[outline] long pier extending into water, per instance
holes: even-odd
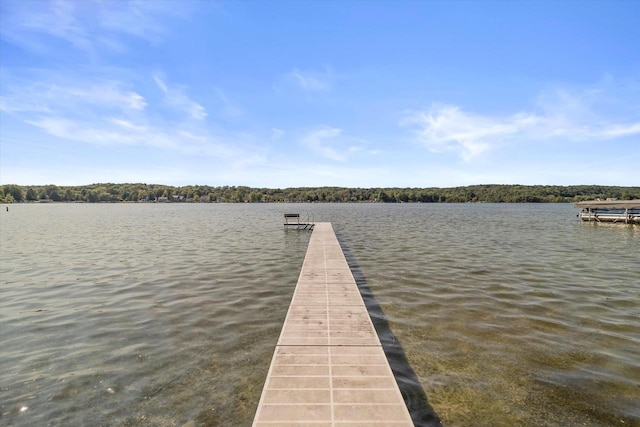
[[[330,223],[316,223],[292,300],[276,347],[253,423],[253,427],[296,426],[347,426],[351,427],[414,426],[352,274]]]

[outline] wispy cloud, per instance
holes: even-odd
[[[165,22],[166,17],[186,18],[189,14],[192,3],[188,2],[181,2],[139,0],[104,4],[99,9],[99,22],[101,27],[112,32],[127,34],[151,42],[157,42],[164,38],[168,32]]]
[[[340,152],[328,144],[326,140],[333,140],[341,134],[343,130],[336,128],[331,128],[327,127],[313,131],[305,136],[302,141],[304,145],[310,148],[315,153],[332,160],[341,161],[347,160],[344,152]]]
[[[162,91],[164,93],[167,104],[183,112],[184,112],[192,118],[198,120],[204,120],[207,116],[206,109],[201,105],[191,100],[186,94],[186,88],[182,86],[169,87],[159,75],[154,75],[153,78],[157,85]]]
[[[276,128],[272,128],[271,136],[271,140],[274,141],[280,140],[285,134],[286,133],[284,130]]]
[[[40,53],[46,53],[51,49],[53,40],[63,41],[75,49],[93,56],[103,51],[122,53],[127,51],[127,40],[132,37],[155,43],[163,39],[167,33],[165,20],[169,17],[179,17],[188,15],[188,4],[173,2],[151,1],[126,1],[106,2],[94,0],[77,1],[55,0],[38,2],[5,0],[3,4],[3,12],[0,16],[0,35],[6,40],[18,45]]]
[[[401,123],[402,126],[410,126],[415,130],[419,141],[428,149],[435,153],[439,153],[451,151],[459,153],[466,160],[470,160],[488,150],[497,142],[513,136],[539,123],[541,118],[531,114],[517,114],[506,117],[496,117],[484,116],[463,111],[460,107],[449,105],[435,105],[425,111],[410,112]]]
[[[25,120],[25,122],[42,130],[48,134],[62,139],[87,143],[105,145],[127,145],[134,144],[137,140],[137,132],[132,132],[142,130],[143,126],[137,126],[124,120],[112,120],[101,122],[90,122],[65,118],[47,117],[31,120]],[[158,139],[153,139],[154,143],[158,144]]]
[[[606,79],[605,83],[574,93],[566,89],[558,89],[546,92],[537,97],[535,106],[539,111],[544,120],[543,125],[538,131],[539,136],[548,137],[561,137],[571,140],[603,140],[640,134],[640,85]]]
[[[623,125],[619,125],[615,124],[606,126],[598,131],[598,136],[606,139],[611,138],[615,138],[633,135],[640,134],[640,122]]]
[[[5,112],[44,113],[52,114],[61,113],[74,116],[87,114],[87,108],[104,112],[109,110],[126,111],[140,111],[146,108],[147,102],[144,96],[119,81],[108,79],[95,78],[87,80],[75,76],[65,77],[56,76],[52,74],[47,76],[26,76],[16,77],[5,73],[3,77],[2,94],[0,109]]]
[[[203,107],[189,99],[184,93],[185,89],[180,86],[173,88],[156,76],[153,80],[162,93],[170,111],[163,111],[162,105],[154,102],[153,85],[145,87],[150,97],[143,96],[144,91],[135,90],[132,86],[119,81],[73,75],[47,76],[41,73],[16,77],[4,72],[0,102],[0,110],[49,135],[64,141],[112,147],[133,146],[152,147],[189,155],[221,157],[229,159],[245,156],[247,152],[243,147],[250,138],[243,135],[233,135],[220,131],[213,132],[201,124],[206,115]],[[187,117],[175,116],[175,108],[185,112]]]
[[[3,10],[0,33],[3,38],[16,44],[42,52],[49,41],[46,37],[63,40],[78,49],[92,53],[97,40],[90,35],[90,28],[96,28],[86,21],[80,22],[77,17],[80,4],[68,1],[59,1],[41,2],[34,8],[34,3],[26,2],[8,1],[3,4]],[[91,14],[88,18],[92,18]]]
[[[218,88],[214,88],[214,91],[217,97],[222,104],[221,116],[227,119],[235,119],[240,117],[244,114],[241,108],[231,101],[224,91]]]
[[[111,122],[129,131],[144,132],[147,130],[147,126],[135,124],[132,122],[128,120],[120,118],[110,118]]]
[[[509,115],[489,115],[464,111],[460,106],[436,104],[425,110],[406,112],[400,123],[401,127],[410,128],[416,134],[416,140],[430,151],[436,153],[452,152],[469,161],[504,144],[536,142],[541,142],[553,140],[561,142],[588,140],[604,140],[640,134],[640,116],[632,114],[613,118],[597,114],[597,106],[603,95],[595,91],[587,91],[583,94],[574,95],[558,90],[540,96],[531,111],[519,112]]]
[[[126,146],[142,146],[171,151],[188,155],[222,158],[235,158],[244,156],[243,149],[215,141],[215,138],[206,133],[196,134],[188,131],[135,123],[119,118],[109,118],[98,121],[85,121],[61,118],[44,118],[25,122],[40,129],[48,134],[67,141],[73,141],[85,144],[102,145],[111,147]]]
[[[86,88],[56,88],[56,91],[63,91],[69,95],[81,99],[85,102],[97,105],[106,106],[104,105],[118,106],[124,109],[137,110],[143,110],[147,107],[147,102],[143,96],[136,92],[131,90],[127,90],[121,83],[114,81],[101,81]]]
[[[343,135],[342,129],[330,127],[323,127],[309,132],[302,138],[302,144],[311,149],[314,153],[331,160],[342,162],[346,161],[350,155],[359,152],[374,155],[379,151],[369,148],[370,142],[362,139],[359,139]]]
[[[42,117],[24,121],[48,134],[65,141],[72,141],[83,144],[100,145],[114,148],[125,146],[136,146],[151,147],[171,152],[194,156],[203,156],[209,158],[216,158],[235,159],[242,158],[250,153],[243,146],[241,137],[235,136],[228,138],[213,135],[206,131],[192,130],[168,125],[164,126],[143,121],[137,122],[118,117],[107,117],[90,121],[80,119],[57,117]],[[235,144],[227,143],[227,139],[233,139]]]
[[[329,90],[331,86],[330,83],[331,74],[329,70],[325,68],[324,72],[302,71],[296,68],[288,73],[288,77],[296,83],[298,87],[306,91],[321,92]]]

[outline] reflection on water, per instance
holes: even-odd
[[[282,212],[311,212],[317,220],[331,222],[385,315],[431,405],[446,425],[640,425],[640,238],[640,227],[581,223],[575,219],[575,209],[567,205],[176,205],[53,205],[16,205],[1,215],[0,306],[0,425],[250,425],[308,242],[309,232],[282,231]]]

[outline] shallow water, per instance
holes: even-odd
[[[445,425],[640,425],[640,248],[640,227],[579,223],[572,205],[303,204],[299,205],[258,204],[22,204],[1,212],[0,307],[0,425],[250,425],[273,351],[304,257],[310,233],[282,230],[282,212],[312,213],[316,220],[332,222],[359,280],[373,292],[429,401]]]

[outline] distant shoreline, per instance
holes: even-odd
[[[442,188],[437,187],[411,188],[382,187],[366,188],[331,187],[301,187],[278,189],[241,186],[211,186],[205,185],[171,186],[158,184],[128,183],[122,184],[100,183],[79,186],[35,185],[27,186],[8,184],[0,187],[0,203],[48,202],[115,203],[119,202],[144,203],[573,203],[581,201],[599,199],[629,200],[640,199],[640,186],[611,186],[589,185],[562,186],[546,185],[516,185],[492,184]]]

